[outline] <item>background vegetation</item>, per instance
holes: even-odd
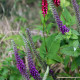
[[[20,73],[16,67],[16,63],[12,48],[11,41],[13,38],[18,47],[21,58],[23,59],[27,67],[26,55],[25,54],[24,43],[21,36],[20,37],[19,32],[22,32],[26,37],[26,28],[30,28],[32,35],[33,40],[35,44],[37,51],[41,52],[40,53],[40,56],[45,60],[50,67],[54,69],[55,73],[59,72],[58,76],[80,76],[80,45],[80,37],[78,32],[77,31],[76,23],[76,19],[74,11],[70,0],[61,0],[61,7],[57,8],[59,14],[61,19],[63,22],[64,25],[65,23],[67,27],[70,28],[69,34],[63,35],[59,32],[56,24],[52,14],[50,8],[48,10],[48,14],[46,17],[46,29],[44,30],[45,34],[43,35],[43,24],[42,26],[43,20],[43,16],[41,10],[41,0],[0,0],[0,80],[23,80],[23,79]],[[45,75],[42,72],[41,66],[34,57],[34,60],[37,67],[36,67],[41,74],[41,76]],[[44,41],[44,35],[46,36],[46,43],[48,49],[48,53],[46,56],[46,53]],[[80,0],[77,0],[78,4],[80,4]],[[49,77],[47,80],[53,79]],[[31,80],[35,80],[32,78],[31,76]],[[76,50],[74,49],[72,48],[76,48]],[[50,36],[48,35],[53,34]],[[56,38],[56,42],[55,40]]]

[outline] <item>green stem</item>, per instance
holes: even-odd
[[[46,27],[45,24],[45,16],[44,18],[43,29],[43,33],[44,41],[45,45],[46,53],[48,52],[46,43],[45,36],[44,32]]]

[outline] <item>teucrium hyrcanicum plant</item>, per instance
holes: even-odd
[[[30,73],[33,77],[36,80],[47,80],[48,78],[52,80],[56,80],[56,75],[64,76],[74,76],[78,75],[76,74],[76,70],[79,75],[78,68],[80,65],[79,61],[80,59],[80,43],[79,36],[80,34],[75,30],[74,30],[72,26],[76,23],[74,14],[73,17],[69,11],[69,10],[66,6],[70,4],[68,4],[64,6],[61,3],[61,7],[59,0],[56,3],[56,0],[42,0],[42,11],[44,11],[40,13],[43,13],[39,15],[41,15],[41,25],[35,25],[37,26],[36,30],[39,30],[42,34],[37,36],[35,37],[31,36],[31,32],[28,27],[26,30],[27,36],[25,38],[26,34],[24,35],[21,34],[17,36],[19,36],[21,35],[23,39],[25,45],[25,49],[24,53],[26,53],[28,64],[29,69]],[[79,19],[80,17],[78,4],[77,4],[76,0],[71,0],[75,11],[78,23],[79,25]],[[25,77],[24,69],[21,68],[25,65],[23,64],[23,66],[19,65],[18,64],[18,68],[23,76]],[[34,41],[35,43],[38,39],[40,43],[41,44],[39,48],[36,49]],[[48,21],[48,20],[50,17],[49,15],[53,16],[54,18],[53,22]],[[57,29],[53,30],[53,26],[58,26]],[[20,64],[24,63],[19,59],[19,64]],[[35,63],[33,60],[34,56],[35,58]],[[62,11],[58,11],[59,7],[61,10]],[[38,64],[35,64],[39,62],[40,64],[40,66]],[[73,75],[71,71],[75,71],[73,73]],[[16,58],[21,58],[19,56]],[[40,69],[40,70],[37,69],[40,67]],[[63,75],[60,73],[64,73]],[[65,1],[64,4],[66,4]],[[36,41],[35,39],[37,37]],[[18,61],[18,59],[15,60]],[[49,68],[46,67],[49,66]],[[51,9],[51,13],[50,11]],[[55,19],[55,23],[54,21]],[[58,24],[55,24],[56,23]],[[21,37],[20,38],[21,40]],[[46,73],[43,73],[44,72]]]

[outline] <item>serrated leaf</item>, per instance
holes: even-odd
[[[60,40],[59,39],[55,40],[56,34],[54,34],[50,36],[47,41],[48,52],[47,56],[51,59],[53,59],[60,62],[61,60],[60,55],[59,57],[57,53],[60,47]]]
[[[73,43],[73,47],[77,48],[79,45],[79,41],[77,40],[76,39]]]
[[[75,51],[74,52],[74,48],[70,46],[65,46],[61,47],[61,50],[60,50],[62,54],[63,54],[76,57],[80,55],[80,54],[77,50]]]
[[[64,36],[64,35],[61,34],[63,33],[58,33],[60,34],[56,35],[55,40],[60,39],[58,40],[63,40]]]
[[[49,58],[47,59],[52,59],[58,61],[58,62],[62,62],[62,58],[60,56],[59,57],[57,53],[59,49],[60,45],[60,40],[55,40],[56,34],[54,34],[52,35],[46,39],[46,43],[48,52],[46,52],[45,45],[45,44],[44,42],[40,48],[40,53],[44,59],[45,56]],[[46,56],[46,54],[47,54],[47,55]]]

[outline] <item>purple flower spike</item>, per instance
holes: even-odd
[[[55,20],[59,28],[59,30],[63,33],[61,34],[66,34],[64,33],[69,32],[69,29],[64,25],[63,25],[62,21],[61,21],[59,16],[54,6],[54,4],[51,0],[47,0],[50,6],[51,6],[52,12],[54,15]]]
[[[51,76],[52,76],[54,80],[56,80],[56,75],[55,75],[53,70],[51,69],[50,68],[49,72]]]
[[[42,80],[42,78],[40,76],[39,72],[36,70],[34,62],[33,62],[31,50],[29,48],[28,43],[25,37],[22,35],[24,42],[26,50],[27,55],[27,59],[29,68],[30,73],[33,77],[35,80]]]
[[[36,69],[34,63],[32,59],[31,52],[29,48],[27,48],[27,56],[29,68],[31,74],[35,80],[42,80],[42,77],[41,79],[40,75]]]
[[[71,0],[73,6],[75,11],[76,17],[78,22],[79,27],[80,26],[80,15],[79,10],[79,6],[76,1],[77,0]],[[80,32],[80,28],[78,27],[78,31]]]
[[[76,14],[77,19],[79,23],[80,26],[80,15],[79,10],[79,6],[76,1],[77,0],[71,0],[72,3]]]
[[[38,60],[42,66],[42,67],[44,70],[45,71],[47,67],[46,62],[42,60],[42,59],[38,53],[37,52],[35,48],[34,42],[33,42],[29,28],[27,28],[27,34],[32,48],[33,52],[36,56]]]
[[[64,33],[69,32],[69,30],[65,25],[61,27],[60,30],[62,33],[62,34],[66,34]]]
[[[13,48],[14,52],[17,65],[18,70],[19,70],[23,77],[24,76],[27,80],[31,80],[29,78],[29,74],[28,73],[25,65],[22,59],[21,60],[19,54],[18,56],[18,51],[14,42],[15,41],[11,41],[13,42]]]

